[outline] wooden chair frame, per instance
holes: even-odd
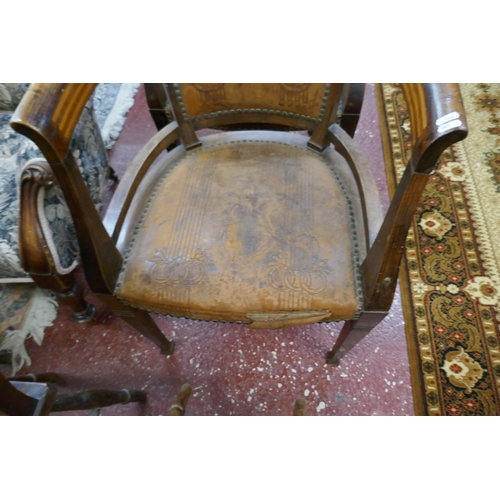
[[[87,390],[82,392],[58,395],[56,385],[65,385],[64,379],[56,373],[48,373],[7,378],[0,373],[0,415],[17,416],[47,416],[53,412],[92,410],[91,415],[100,415],[100,408],[120,404],[126,404],[134,402],[145,403],[147,399],[146,391],[129,389],[115,390],[98,389],[94,390]],[[168,412],[168,416],[183,416],[192,390],[190,384],[183,384]]]
[[[96,84],[67,84],[32,84],[17,109],[11,124],[16,131],[32,139],[44,154],[64,193],[75,224],[81,251],[83,265],[90,288],[106,304],[142,333],[158,345],[164,354],[173,354],[174,343],[165,338],[147,312],[125,305],[113,295],[123,258],[117,246],[118,239],[130,229],[124,223],[128,211],[148,170],[160,153],[181,140],[187,150],[200,146],[195,130],[247,123],[261,124],[265,127],[303,128],[310,131],[309,147],[321,152],[330,143],[346,159],[355,177],[363,207],[368,250],[361,267],[364,308],[358,319],[346,322],[334,347],[327,355],[327,362],[334,364],[387,315],[393,300],[405,239],[419,200],[428,178],[444,149],[467,136],[467,127],[458,84],[403,84],[402,88],[409,109],[413,138],[412,156],[380,228],[370,228],[370,203],[375,202],[366,190],[368,180],[362,156],[351,137],[354,133],[351,122],[348,133],[335,123],[331,125],[331,117],[338,108],[343,95],[349,96],[343,109],[351,110],[341,122],[347,124],[347,115],[359,116],[359,87],[352,92],[341,84],[332,84],[323,120],[314,124],[302,118],[259,113],[229,114],[193,121],[184,117],[176,96],[176,84],[168,84],[166,92],[160,83],[146,86],[152,116],[160,130],[143,148],[133,160],[118,187],[102,222],[93,204],[71,152],[68,148],[70,139],[81,112]],[[165,110],[168,95],[173,112],[179,120],[170,122]]]

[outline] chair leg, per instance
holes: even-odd
[[[121,302],[115,296],[96,293],[97,297],[108,307],[140,333],[157,345],[161,350],[161,354],[172,355],[175,347],[175,342],[166,338],[147,311],[146,311],[129,306]]]
[[[58,302],[71,308],[73,319],[79,323],[88,323],[94,319],[96,310],[94,305],[84,300],[83,289],[76,281],[74,270],[66,275],[49,275],[43,276],[31,274],[35,284],[41,288],[48,289],[56,293]]]
[[[183,416],[185,413],[186,406],[192,391],[192,387],[188,384],[184,384],[181,388],[169,410],[169,416]]]
[[[116,183],[120,182],[119,181],[119,179],[114,169],[110,166],[109,165],[109,169],[108,178],[112,181]]]
[[[73,394],[57,395],[51,410],[53,412],[73,411],[82,410],[90,410],[103,407],[110,406],[117,404],[127,404],[133,402],[139,402],[144,403],[147,399],[146,392],[141,390],[133,390],[123,389],[119,391],[107,390],[91,390]]]
[[[306,401],[302,398],[295,400],[294,410],[293,411],[293,416],[307,416],[307,405]]]
[[[356,320],[346,321],[332,350],[327,352],[326,359],[327,364],[338,365],[342,357],[356,345],[379,323],[384,319],[387,313],[371,312],[361,313],[361,316]]]
[[[114,311],[119,315],[128,323],[139,332],[161,348],[161,354],[170,355],[174,354],[175,342],[167,339],[151,317],[148,312],[138,309],[130,307],[126,314],[122,311]]]
[[[60,375],[56,373],[48,372],[49,373],[37,374],[30,374],[22,376],[9,377],[9,381],[24,381],[28,382],[49,383],[54,384],[60,386],[65,386],[66,384],[65,380]]]
[[[61,291],[56,292],[57,299],[61,304],[66,305],[71,309],[74,320],[79,323],[87,323],[92,321],[95,316],[96,310],[94,305],[84,300],[83,290],[81,286],[75,281],[73,276],[73,285],[71,288]]]

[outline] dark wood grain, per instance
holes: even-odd
[[[359,318],[345,322],[332,350],[327,353],[326,358],[327,364],[332,364],[336,365],[340,363],[341,358],[360,342],[364,337],[384,319],[387,313],[383,312],[363,312]]]
[[[463,140],[467,135],[467,124],[461,96],[458,84],[442,83],[438,84],[424,83],[414,84],[405,83],[401,85],[404,97],[409,110],[413,141],[412,160],[415,172],[420,173],[428,173],[435,168],[439,157],[445,149],[454,143]],[[438,126],[439,121],[451,115],[458,115],[447,122],[452,128]]]

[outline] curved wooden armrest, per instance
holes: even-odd
[[[106,213],[103,223],[109,235],[112,235],[114,241],[117,241],[121,229],[128,209],[131,203],[138,186],[149,168],[159,155],[162,152],[179,138],[179,131],[177,123],[174,121],[162,129],[149,140],[139,152],[128,167],[113,196]]]
[[[411,165],[416,173],[427,173],[435,168],[436,163],[443,150],[456,142],[463,140],[467,135],[467,125],[459,85],[455,83],[407,83],[401,85],[405,100],[408,106],[413,139],[413,147],[411,161]]]
[[[435,167],[439,157],[447,147],[467,137],[467,125],[458,84],[402,84],[403,93],[409,109],[413,138],[413,147],[412,156],[398,185],[390,206],[376,239],[361,267],[363,275],[363,285],[365,300],[365,311],[388,311],[391,305],[396,285],[401,258],[404,250],[406,237],[429,174]]]
[[[44,159],[34,159],[27,162],[22,168],[20,184],[19,246],[22,265],[25,270],[31,274],[43,276],[59,274],[64,275],[72,271],[76,266],[76,261],[68,268],[63,268],[53,241],[43,207],[44,194],[45,188],[54,186],[57,182],[49,165]]]
[[[57,159],[52,157],[51,151],[46,151],[40,148],[50,162],[64,160],[73,132],[85,105],[95,88],[97,84],[77,83],[63,83],[47,84],[33,83],[21,100],[11,120],[11,125],[15,130],[31,139],[38,144],[38,136],[42,136],[55,154],[57,155]]]
[[[364,226],[366,251],[361,252],[362,259],[366,254],[366,252],[373,243],[381,226],[383,218],[378,190],[371,170],[357,144],[345,130],[337,124],[333,124],[329,129],[327,137],[332,142],[336,149],[346,160],[354,176],[360,197]]]

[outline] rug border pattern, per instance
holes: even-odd
[[[403,310],[406,328],[411,377],[415,411],[416,415],[438,415],[447,414],[448,408],[443,407],[443,383],[444,376],[436,361],[436,354],[433,342],[424,345],[418,341],[419,334],[428,334],[431,321],[425,302],[433,292],[439,293],[439,285],[430,286],[420,279],[420,268],[414,265],[412,271],[409,265],[412,261],[418,263],[417,247],[411,248],[408,244],[403,260],[400,276]],[[467,219],[472,224],[456,227],[461,244],[461,251],[467,264],[476,263],[481,275],[487,275],[498,289],[500,289],[499,273],[487,227],[487,222],[478,217],[484,209],[478,197],[478,189],[473,175],[465,175],[463,181],[455,185],[449,192],[454,201],[453,205],[457,221]],[[384,155],[386,166],[390,197],[394,195],[396,179],[402,175],[405,167],[404,161],[406,145],[402,143],[401,130],[393,100],[395,88],[392,84],[377,84],[377,99]],[[498,322],[498,307],[486,307],[476,302],[474,308],[477,319],[478,338],[484,349],[484,360],[492,385],[491,398],[484,398],[485,414],[498,414],[500,402],[498,392],[500,373],[500,353],[497,340]],[[459,163],[465,171],[473,174],[463,141],[448,150],[453,161]],[[427,316],[418,318],[412,312],[420,307],[427,311]],[[407,238],[413,239],[418,226],[416,218]],[[419,294],[412,292],[412,284],[419,286],[427,292]],[[435,370],[422,370],[422,364],[427,362],[433,364]],[[435,398],[426,397],[432,392],[439,394],[439,398]],[[493,408],[492,399],[497,406]],[[484,168],[480,175],[485,175]],[[482,314],[486,309],[489,314]]]

